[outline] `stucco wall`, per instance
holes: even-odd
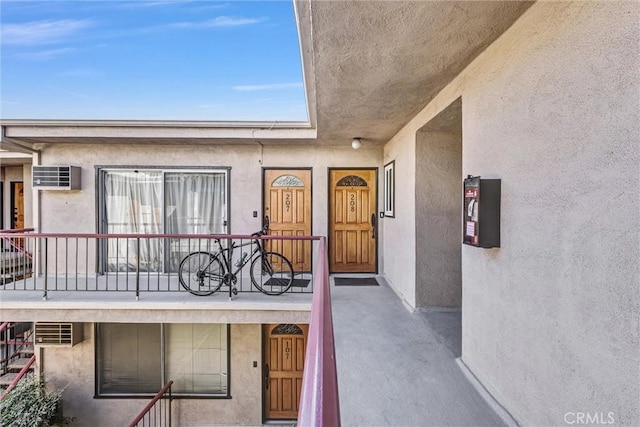
[[[262,227],[262,167],[279,168],[312,168],[312,235],[328,235],[328,167],[377,167],[381,169],[382,147],[372,147],[353,150],[348,144],[343,147],[304,147],[266,146],[262,152],[260,145],[200,145],[196,146],[148,145],[133,144],[120,145],[60,144],[42,148],[41,165],[69,164],[82,167],[82,191],[40,191],[40,232],[93,233],[97,231],[96,206],[96,166],[162,166],[195,167],[230,167],[230,203],[229,232],[236,234],[251,234]],[[78,260],[80,272],[84,270],[84,258],[88,259],[91,272],[95,257],[95,245],[90,244],[87,250],[88,256]],[[65,247],[59,246],[59,265],[63,268]],[[253,218],[253,210],[258,212],[258,218]],[[70,250],[75,254],[75,246]],[[50,263],[55,258],[50,255]]]
[[[415,175],[416,171],[415,152],[415,129],[411,135],[411,129],[405,128],[384,147],[384,164],[395,160],[395,218],[385,218],[380,221],[383,244],[381,250],[384,262],[382,272],[387,282],[407,307],[411,309],[416,307],[416,288],[415,284],[416,270],[416,239],[415,226],[416,222],[415,201]]]
[[[42,191],[42,214],[42,232],[95,232],[95,165],[110,166],[115,165],[207,167],[231,167],[231,202],[230,232],[235,233],[252,233],[261,227],[262,181],[262,167],[312,167],[313,234],[327,235],[327,199],[328,167],[381,167],[382,148],[362,148],[356,151],[349,146],[341,147],[298,147],[266,146],[262,155],[259,145],[202,145],[196,146],[144,145],[93,145],[61,144],[47,147],[42,151],[41,161],[43,165],[70,164],[82,167],[82,192]],[[251,217],[254,210],[259,212],[258,218]]]
[[[460,182],[462,175],[462,148],[460,132],[449,132],[421,130],[416,135],[416,306],[421,307],[459,307],[461,303],[462,282],[461,271],[461,202],[462,198]]]
[[[463,300],[463,360],[493,395],[524,425],[559,425],[572,420],[571,413],[603,414],[606,421],[611,413],[616,425],[640,425],[639,291],[639,153],[639,2],[539,2],[532,6],[523,16],[419,113],[385,146],[384,163],[395,158],[397,170],[413,171],[399,176],[396,184],[410,197],[418,183],[413,172],[416,132],[461,95],[463,115],[463,173],[502,179],[501,249],[485,250],[466,246],[462,248]],[[409,262],[400,248],[412,243],[405,235],[397,231],[385,234],[385,266]],[[403,269],[385,268],[385,272],[402,297],[412,291],[401,287]]]
[[[32,172],[32,167],[29,163],[22,166],[24,189],[24,216],[25,228],[32,228],[34,224],[33,223],[32,210],[33,212],[33,195],[32,178],[31,180]]]
[[[74,425],[89,426],[123,426],[129,424],[150,399],[145,398],[137,399],[94,398],[95,377],[94,364],[95,357],[94,330],[93,324],[85,324],[85,338],[83,342],[71,348],[61,348],[47,347],[43,349],[39,368],[50,385],[58,389],[64,388],[63,395],[63,411],[65,416],[76,417]],[[176,399],[173,403],[174,424],[182,426],[227,425],[256,425],[262,423],[261,357],[261,326],[255,324],[231,325],[230,382],[231,399]],[[258,367],[253,367],[254,360],[258,362]]]

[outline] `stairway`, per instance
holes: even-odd
[[[0,364],[0,397],[4,392],[9,386],[19,375],[25,369],[25,376],[30,374],[34,371],[33,361],[34,353],[33,342],[29,341],[32,334],[32,328],[20,331],[20,337],[15,336],[10,339],[3,339],[0,343],[2,350],[0,359],[4,358],[5,353],[7,355],[5,363]],[[5,333],[3,337],[7,337],[11,335]]]

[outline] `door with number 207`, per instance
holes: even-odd
[[[270,225],[269,234],[279,236],[306,236],[311,235],[311,169],[264,169],[264,216],[269,217]],[[311,243],[307,241],[282,241],[275,240],[266,242],[269,250],[281,253],[291,261],[295,273],[307,272],[311,271]]]

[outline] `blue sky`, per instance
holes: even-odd
[[[307,120],[307,116],[298,39],[292,1],[245,1],[171,0],[35,1],[1,0],[0,5],[1,38],[0,65],[0,119],[91,119],[150,120]]]

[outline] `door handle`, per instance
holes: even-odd
[[[371,216],[372,234],[372,239],[375,239],[376,237],[376,217],[375,213],[372,213]]]
[[[269,365],[267,364],[265,364],[265,388],[268,389],[269,387]]]

